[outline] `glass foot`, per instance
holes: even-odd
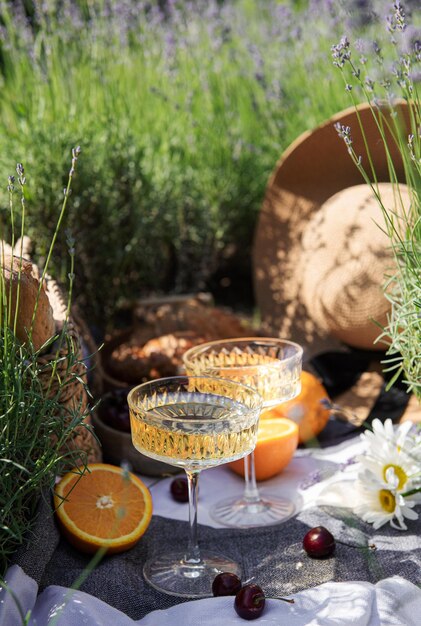
[[[171,553],[154,557],[146,562],[143,569],[144,578],[150,585],[159,591],[170,595],[191,598],[212,597],[212,584],[216,575],[222,572],[232,572],[241,577],[241,570],[238,564],[226,557],[204,552],[201,556],[201,561],[196,564],[185,562],[185,553]]]
[[[295,504],[291,501],[276,496],[261,494],[260,499],[256,502],[251,503],[243,498],[232,498],[219,502],[210,510],[210,514],[213,520],[226,526],[238,528],[249,528],[279,524],[291,518],[294,514],[296,510]]]

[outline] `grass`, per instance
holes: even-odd
[[[46,489],[53,486],[55,477],[67,465],[81,455],[70,448],[69,443],[72,439],[74,430],[82,421],[82,417],[75,411],[74,415],[68,414],[66,420],[57,397],[46,398],[40,384],[40,368],[34,358],[16,340],[12,332],[5,328],[0,339],[0,367],[2,373],[0,379],[0,478],[2,486],[0,497],[0,574],[4,573],[9,558],[16,548],[23,543],[32,524],[41,493]]]
[[[68,2],[50,4],[50,13],[34,19],[35,26],[22,26],[22,19],[2,16],[10,42],[2,49],[3,75],[0,104],[0,175],[6,175],[9,155],[25,160],[35,182],[27,180],[33,211],[28,217],[28,230],[36,244],[36,254],[42,259],[54,219],[54,209],[62,187],[67,146],[81,143],[85,157],[73,187],[74,214],[66,221],[75,236],[78,261],[75,289],[88,319],[103,328],[112,325],[118,301],[154,292],[185,292],[203,289],[230,249],[248,264],[251,241],[266,182],[281,153],[296,136],[346,105],[340,78],[334,74],[326,81],[330,66],[329,50],[334,31],[340,33],[340,21],[330,16],[322,2],[317,16],[272,1],[264,5],[247,0],[220,5],[200,2],[184,9],[181,4],[164,17],[156,10],[134,11],[135,2],[125,2],[126,16],[117,2],[105,16],[101,2],[79,2],[79,17],[75,17]],[[55,267],[56,276],[65,274],[66,250],[64,238],[58,242]],[[89,28],[75,30],[79,20],[89,20]]]
[[[31,321],[24,337],[17,331],[23,324],[20,314],[25,307],[21,264],[15,271],[14,278],[2,244],[0,253],[0,481],[2,486],[0,494],[0,576],[4,573],[10,556],[27,539],[33,523],[41,494],[54,484],[55,479],[65,468],[76,464],[85,465],[85,454],[74,445],[75,429],[82,428],[87,411],[76,405],[70,408],[69,403],[63,402],[63,395],[74,382],[76,375],[80,386],[85,384],[78,374],[81,370],[77,347],[68,332],[70,301],[69,297],[66,318],[61,329],[56,328],[55,334],[42,346],[33,347],[32,334],[37,313],[38,299],[66,210],[79,151],[75,148],[72,153],[72,161],[61,209],[58,213],[55,227],[52,232]],[[1,238],[14,244],[18,233],[23,237],[27,199],[25,194],[26,176],[23,165],[17,164],[17,177],[9,177],[9,213],[1,219]],[[14,208],[17,182],[20,189],[20,210]],[[16,231],[17,217],[22,225],[20,231]],[[70,250],[71,270],[74,250]],[[68,294],[72,292],[72,276]],[[8,283],[5,278],[8,274],[11,278]]]

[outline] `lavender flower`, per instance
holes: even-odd
[[[369,92],[373,92],[375,85],[374,81],[369,78],[371,77],[366,76],[364,80],[364,83],[366,88]]]
[[[66,242],[68,247],[68,251],[71,257],[75,255],[75,239],[70,229],[66,229],[65,232],[66,238]]]
[[[72,157],[71,168],[69,172],[69,176],[70,178],[74,175],[76,166],[77,160],[81,152],[81,148],[82,147],[78,146],[77,147],[72,149]]]
[[[338,122],[334,124],[334,125],[339,137],[343,140],[348,147],[348,149],[350,149],[352,145],[351,128],[348,126],[343,125]]]
[[[407,26],[405,13],[402,4],[398,1],[393,4],[393,14],[387,17],[388,42],[381,39],[373,41],[368,52],[358,41],[358,46],[364,57],[375,61],[375,66],[369,66],[369,60],[362,71],[357,71],[350,59],[349,45],[346,40],[333,47],[334,64],[343,71],[343,78],[353,84],[352,77],[362,89],[372,113],[379,122],[380,139],[388,150],[390,140],[386,128],[392,133],[404,165],[406,185],[414,192],[410,211],[403,216],[402,223],[390,217],[388,210],[382,206],[387,230],[395,254],[396,273],[386,286],[393,312],[380,340],[386,336],[392,338],[392,344],[388,352],[391,356],[389,370],[395,370],[395,379],[404,372],[410,389],[421,397],[419,354],[419,343],[420,331],[418,306],[420,289],[420,264],[419,259],[420,237],[419,224],[420,218],[419,183],[421,172],[421,144],[419,135],[420,117],[420,97],[415,81],[421,78],[419,65],[421,58],[421,34],[419,28]],[[337,125],[337,132],[344,141],[351,156],[366,180],[375,192],[376,174],[371,160],[368,168],[363,166],[361,159],[356,157],[349,128]],[[408,102],[408,129],[404,129],[397,102],[403,99]],[[391,160],[389,164],[391,180],[396,184],[402,182]],[[361,129],[368,150],[372,147]],[[348,61],[350,71],[344,72],[343,67]],[[389,60],[392,51],[394,63]],[[369,77],[365,67],[370,67]],[[393,358],[400,353],[402,358]]]
[[[400,2],[396,2],[394,3],[395,15],[394,13],[395,23],[397,28],[402,31],[406,29],[405,16],[405,14],[402,6]]]
[[[18,175],[18,180],[19,184],[23,187],[26,183],[25,171],[23,166],[21,163],[17,163],[16,167],[16,171]]]
[[[343,36],[338,44],[332,46],[331,50],[332,52],[333,64],[339,68],[343,68],[346,62],[350,60],[351,56],[350,45],[349,39],[345,36]]]

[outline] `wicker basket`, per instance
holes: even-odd
[[[127,390],[136,384],[159,377],[174,376],[184,372],[181,356],[182,352],[193,345],[207,341],[235,337],[254,336],[262,332],[251,327],[250,323],[229,310],[214,306],[208,293],[195,295],[173,296],[138,300],[133,309],[133,322],[131,326],[107,338],[101,353],[103,387],[107,390],[122,388]],[[117,366],[115,353],[120,347],[129,349]],[[150,372],[147,371],[147,365],[150,360]],[[156,360],[162,354],[161,362]],[[143,361],[146,368],[143,373]],[[134,352],[129,354],[131,347]]]
[[[54,398],[58,396],[58,400],[62,407],[65,419],[72,420],[76,412],[84,418],[84,423],[75,428],[72,440],[67,445],[67,449],[80,450],[86,453],[88,462],[96,462],[101,460],[100,446],[97,440],[89,428],[91,421],[88,403],[88,396],[85,385],[87,379],[86,350],[97,359],[97,350],[86,326],[78,313],[74,315],[72,310],[72,318],[67,322],[66,339],[62,346],[52,345],[50,353],[45,353],[39,356],[38,361],[40,368],[40,381],[46,397]],[[50,303],[57,332],[62,329],[67,315],[67,303],[59,286],[51,277],[47,276],[44,285]],[[19,239],[13,249],[5,242],[0,240],[0,250],[2,254],[19,256],[32,263],[32,275],[40,280],[40,270],[31,260],[32,243],[26,235],[23,240]],[[99,372],[93,380],[95,392],[100,393],[98,381]],[[79,462],[85,462],[82,455]]]
[[[87,381],[87,368],[84,360],[82,338],[77,322],[73,317],[67,321],[66,342],[60,346],[53,346],[51,352],[42,355],[38,359],[41,371],[41,383],[44,391],[49,398],[58,396],[58,400],[62,407],[64,415],[68,414],[68,420],[72,419],[75,411],[84,416],[84,423],[75,428],[73,437],[68,446],[71,450],[80,450],[87,454],[88,463],[101,461],[101,455],[99,443],[86,425],[92,424],[88,404],[88,396],[85,385]],[[66,317],[67,305],[62,292],[57,283],[50,277],[46,277],[46,290],[56,322],[57,330],[60,331]],[[55,361],[55,375],[51,377]]]

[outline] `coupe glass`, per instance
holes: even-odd
[[[188,375],[206,375],[234,380],[255,388],[263,399],[263,410],[276,406],[298,395],[301,388],[302,348],[297,344],[283,339],[255,337],[217,341],[201,344],[186,351],[183,357],[185,367]],[[245,457],[245,489],[242,497],[226,499],[216,505],[210,512],[213,519],[223,525],[241,528],[247,528],[277,524],[291,517],[296,510],[293,502],[273,494],[261,494],[257,487],[254,463],[254,453]]]
[[[197,537],[197,511],[198,479],[201,470],[244,457],[254,449],[257,437],[258,420],[263,401],[255,390],[237,382],[209,377],[183,376],[155,380],[140,385],[131,390],[128,395],[133,443],[139,452],[154,459],[183,468],[187,474],[189,497],[189,522],[190,532],[187,550],[156,556],[146,562],[143,571],[145,579],[155,588],[167,594],[192,598],[211,596],[212,582],[217,574],[224,571],[240,574],[238,565],[229,558],[216,554],[200,552]]]

